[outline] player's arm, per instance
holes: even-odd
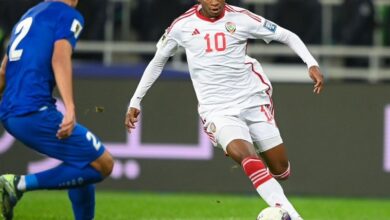
[[[286,29],[279,27],[277,28],[281,29],[279,31],[277,40],[289,46],[307,65],[310,78],[313,80],[314,84],[314,88],[313,92],[317,94],[319,94],[323,89],[324,85],[324,81],[323,76],[319,68],[319,66],[317,62],[311,54],[301,39],[294,33]]]
[[[135,124],[138,120],[138,116],[140,113],[140,109],[142,99],[150,88],[160,75],[165,65],[169,58],[168,56],[165,56],[157,52],[154,57],[150,62],[144,72],[142,77],[132,98],[129,104],[125,119],[125,125],[129,133],[130,131],[135,128]]]
[[[250,35],[248,36],[255,38],[261,38],[268,43],[273,40],[278,41],[287,45],[306,63],[308,68],[309,74],[311,78],[314,82],[314,93],[319,94],[323,90],[324,82],[323,76],[316,61],[300,38],[294,33],[277,25],[270,21],[269,21],[262,17],[258,16],[258,20],[249,19],[247,23]]]
[[[58,40],[55,42],[53,55],[52,58],[52,65],[57,86],[65,106],[66,112],[64,116],[63,120],[57,133],[57,138],[61,139],[65,138],[71,135],[76,122],[75,115],[75,108],[73,96],[72,73],[72,62],[71,58],[73,50],[71,45],[68,40],[62,39],[64,40]]]
[[[135,124],[138,120],[138,117],[140,113],[142,99],[153,84],[161,74],[163,69],[169,58],[175,54],[179,45],[178,40],[180,37],[180,33],[179,29],[174,29],[167,30],[157,43],[157,50],[154,57],[150,62],[144,72],[135,92],[130,101],[125,118],[125,126],[129,132],[135,128]]]
[[[2,96],[5,86],[5,73],[7,61],[7,55],[5,55],[2,61],[0,68],[0,97]]]

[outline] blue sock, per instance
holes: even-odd
[[[103,180],[103,176],[99,172],[89,165],[87,167],[81,168],[74,167],[64,163],[54,168],[39,173],[26,175],[26,190],[51,189],[66,189],[79,187],[99,182]]]
[[[70,189],[68,191],[68,195],[72,203],[72,206],[75,220],[90,220],[94,219],[95,205],[95,185],[91,184],[82,187]]]

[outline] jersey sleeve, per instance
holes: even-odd
[[[141,102],[143,98],[147,92],[161,74],[164,67],[169,58],[170,57],[161,56],[160,54],[156,54],[152,60],[150,62],[145,70],[143,75],[131,100],[129,104],[129,108],[133,107],[134,108],[141,109]]]
[[[267,43],[271,42],[273,40],[277,40],[279,37],[281,28],[275,23],[269,20],[268,20],[261,16],[254,14],[250,12],[247,12],[248,16],[246,16],[246,24],[249,35],[248,37],[252,39],[262,39]]]
[[[58,21],[56,26],[55,37],[55,41],[63,39],[65,39],[69,41],[73,48],[75,48],[76,44],[83,29],[84,24],[84,20],[80,13],[74,10],[70,11],[69,9],[69,11],[65,11],[60,17]]]
[[[160,39],[157,44],[157,51],[156,53],[160,55],[165,57],[169,57],[174,56],[179,46],[176,40],[173,38],[166,32]]]
[[[163,56],[168,57],[174,56],[180,45],[181,40],[180,39],[180,30],[179,25],[175,25],[168,28],[166,30],[164,34],[160,39],[157,44],[157,53]]]
[[[317,62],[300,38],[295,34],[288,30],[260,16],[255,15],[251,13],[253,19],[248,19],[247,25],[249,36],[249,38],[259,39],[263,39],[267,43],[268,43],[274,40],[283,43],[287,45],[307,64],[308,68],[312,66],[318,66]],[[253,16],[258,16],[254,18]]]
[[[133,107],[134,108],[140,109],[142,100],[145,95],[150,88],[161,74],[163,69],[169,58],[174,55],[180,45],[179,42],[178,29],[168,28],[160,39],[157,44],[157,50],[155,55],[145,70],[141,80],[137,87],[137,88],[129,104],[129,108]]]

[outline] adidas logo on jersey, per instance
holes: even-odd
[[[196,28],[195,29],[192,33],[192,36],[200,34],[199,30]]]

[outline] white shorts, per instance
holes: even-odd
[[[276,125],[273,115],[273,111],[268,106],[270,105],[261,105],[263,106],[258,106],[247,109],[243,109],[238,115],[222,115],[214,114],[210,119],[206,119],[205,128],[206,132],[209,136],[215,146],[221,147],[225,152],[228,145],[232,140],[241,139],[253,143],[258,153],[266,151],[282,143],[283,143],[278,127]]]

